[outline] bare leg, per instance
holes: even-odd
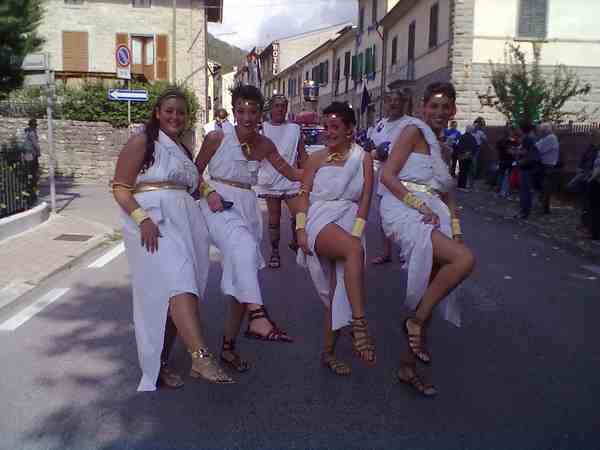
[[[315,246],[317,254],[332,261],[344,261],[344,279],[353,317],[353,345],[360,358],[369,363],[374,364],[375,360],[375,351],[368,333],[365,317],[364,298],[364,251],[360,240],[354,237],[335,224],[329,224],[323,228],[317,237]]]
[[[192,356],[192,368],[191,375],[196,376],[201,376],[212,382],[223,383],[228,383],[234,381],[224,373],[211,357],[208,351],[199,316],[198,300],[196,296],[192,294],[186,293],[175,296],[170,299],[170,309],[172,318],[178,332]]]
[[[180,375],[172,369],[168,367],[168,362],[171,351],[177,335],[177,330],[173,321],[168,313],[165,328],[165,333],[164,337],[163,350],[161,354],[161,367],[158,379],[158,384],[164,386],[171,388],[179,388],[184,384]]]
[[[228,308],[225,325],[225,331],[223,339],[223,345],[221,353],[221,359],[238,372],[245,372],[250,368],[250,364],[246,361],[242,359],[236,350],[236,339],[239,333],[244,316],[246,311],[246,307],[231,296],[227,296],[227,306]]]
[[[350,375],[351,371],[350,367],[341,361],[337,360],[335,356],[335,351],[340,332],[338,330],[334,331],[332,328],[332,312],[331,307],[325,309],[324,318],[324,325],[323,329],[324,333],[324,349],[321,355],[321,361],[324,367],[329,368],[334,374],[342,376]],[[335,264],[331,264],[330,290],[331,294],[332,299],[336,284],[336,279]]]
[[[280,228],[281,206],[281,199],[267,198],[266,200],[268,212],[268,228],[271,246],[271,257],[268,264],[270,268],[279,268],[280,266],[279,246],[280,242]]]

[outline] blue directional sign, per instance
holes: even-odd
[[[149,99],[148,91],[143,89],[130,90],[126,89],[108,89],[108,100],[122,101],[145,102]]]

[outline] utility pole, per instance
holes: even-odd
[[[171,50],[172,56],[171,54],[172,68],[172,81],[174,84],[177,80],[176,69],[176,28],[177,28],[176,24],[176,20],[177,0],[172,0],[172,41]]]
[[[56,197],[55,174],[55,153],[53,135],[53,120],[52,116],[53,110],[53,89],[54,89],[52,77],[52,73],[50,69],[50,55],[49,52],[46,56],[46,68],[45,72],[47,79],[47,119],[48,139],[48,171],[50,187],[51,207],[51,212],[56,213]]]

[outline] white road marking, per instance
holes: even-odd
[[[23,310],[11,318],[0,324],[0,331],[14,331],[20,326],[25,323],[48,306],[57,300],[71,289],[69,288],[63,288],[59,289],[53,289],[34,303]]]
[[[20,281],[13,281],[6,286],[0,290],[0,308],[4,307],[23,295],[27,292],[36,286]]]
[[[102,268],[125,251],[124,243],[120,243],[120,244],[116,246],[105,254],[90,264],[87,268]]]

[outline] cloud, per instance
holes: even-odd
[[[276,39],[347,21],[356,22],[357,8],[355,0],[224,0],[223,24],[209,24],[209,32],[224,41],[245,49],[250,49],[256,46],[262,46]]]

